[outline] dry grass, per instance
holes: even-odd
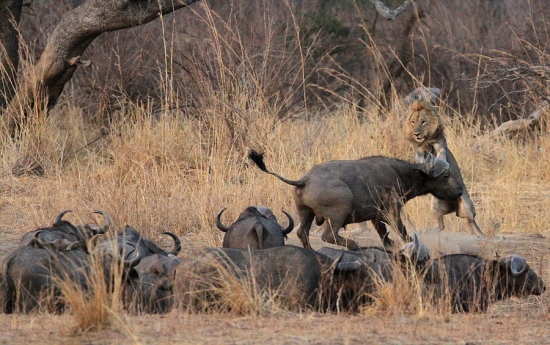
[[[404,117],[398,107],[382,114],[376,109],[359,111],[345,101],[332,112],[313,112],[298,106],[292,116],[281,116],[281,110],[291,103],[292,94],[275,98],[278,79],[300,78],[262,69],[270,61],[261,61],[256,64],[238,64],[253,61],[249,52],[228,49],[239,42],[239,32],[217,28],[207,10],[203,21],[210,24],[215,50],[217,78],[205,80],[202,98],[194,101],[197,108],[187,113],[181,111],[181,100],[171,93],[166,72],[159,76],[166,103],[159,107],[120,99],[116,108],[102,124],[86,118],[77,100],[66,100],[47,117],[34,115],[23,127],[19,141],[13,141],[5,136],[0,137],[0,240],[2,250],[11,249],[24,232],[46,224],[62,209],[71,209],[81,216],[99,208],[112,215],[114,230],[130,224],[152,240],[158,240],[162,231],[171,231],[181,236],[185,248],[220,245],[222,235],[214,226],[214,217],[221,208],[228,207],[226,217],[233,219],[249,205],[268,205],[278,216],[283,208],[295,216],[291,187],[249,165],[245,155],[249,148],[265,151],[267,164],[271,170],[289,178],[298,178],[315,164],[331,159],[356,159],[364,156],[384,155],[412,161],[413,153],[402,132]],[[367,334],[381,342],[409,342],[403,334],[414,335],[413,341],[459,341],[452,327],[459,328],[465,339],[490,339],[476,333],[482,325],[495,328],[494,336],[510,322],[517,326],[534,314],[539,317],[535,327],[511,335],[510,339],[549,334],[541,320],[548,320],[548,306],[544,299],[535,301],[535,311],[519,302],[517,308],[497,314],[495,327],[490,316],[450,316],[429,308],[417,282],[398,276],[394,284],[382,284],[374,305],[365,307],[360,318],[300,312],[278,318],[280,306],[273,302],[278,292],[256,291],[254,285],[238,284],[227,277],[219,290],[229,305],[223,306],[249,316],[236,319],[239,328],[234,329],[235,314],[215,316],[187,314],[178,309],[167,316],[132,316],[124,314],[110,296],[98,293],[87,296],[67,285],[64,294],[73,311],[66,315],[0,316],[0,327],[8,342],[22,342],[25,332],[34,333],[26,339],[43,340],[35,333],[46,331],[45,320],[53,329],[52,334],[66,338],[64,325],[76,322],[78,331],[99,329],[98,325],[112,324],[111,330],[100,331],[93,337],[100,342],[121,341],[146,342],[169,336],[192,342],[202,335],[204,343],[250,336],[245,342],[279,342],[281,333],[290,334],[289,342],[364,342]],[[485,139],[479,124],[469,120],[473,113],[453,114],[442,105],[442,113],[449,116],[447,131],[448,143],[460,165],[471,196],[477,208],[479,226],[488,235],[549,235],[550,214],[547,210],[550,193],[545,187],[550,179],[550,136],[542,134],[529,142]],[[417,229],[425,229],[437,223],[428,211],[430,197],[419,197],[406,205],[402,217],[411,219]],[[448,232],[463,232],[467,229],[465,220],[449,215],[445,219]],[[542,262],[545,253],[531,251],[529,242],[514,249]],[[289,62],[295,70],[306,64],[307,46],[301,61]],[[321,329],[300,333],[302,329],[320,321]],[[104,122],[109,122],[109,135],[94,141],[104,130]],[[448,324],[438,335],[430,333],[430,329]],[[547,282],[550,277],[541,265],[540,273]],[[377,237],[370,237],[367,244],[379,245]],[[301,80],[295,80],[297,94],[302,91]],[[265,51],[275,55],[277,47],[268,46]],[[101,283],[92,274],[91,281],[102,289]],[[334,338],[335,332],[345,332],[344,338]],[[178,330],[183,319],[188,324]],[[204,46],[203,55],[212,53]],[[264,330],[268,339],[260,337]],[[462,322],[475,327],[463,327]],[[415,326],[407,324],[412,319]]]

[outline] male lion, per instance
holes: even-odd
[[[459,200],[452,201],[439,199],[435,197],[432,202],[432,209],[438,220],[438,226],[440,230],[444,230],[445,226],[443,220],[443,216],[450,213],[455,212],[458,217],[467,218],[471,232],[476,234],[478,237],[485,236],[478,226],[475,220],[475,209],[464,182],[457,162],[447,145],[444,133],[444,127],[436,108],[432,103],[421,100],[413,103],[410,108],[411,112],[407,119],[407,139],[416,147],[415,158],[415,163],[420,164],[424,162],[427,153],[431,153],[438,158],[445,160],[449,163],[452,176],[458,181],[462,188],[463,192]]]

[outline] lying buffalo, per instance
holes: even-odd
[[[171,254],[166,255],[156,254],[152,254],[141,259],[138,264],[131,269],[125,272],[126,282],[125,290],[123,295],[125,305],[128,310],[140,313],[164,313],[170,311],[174,303],[174,289],[175,269],[182,262],[179,258]]]
[[[61,248],[65,248],[70,244],[79,245],[85,248],[89,239],[96,235],[103,234],[107,232],[111,224],[111,218],[105,211],[96,211],[92,213],[102,214],[104,220],[101,226],[93,224],[82,224],[74,225],[67,221],[63,220],[63,216],[67,213],[73,211],[66,210],[59,213],[56,217],[52,226],[39,228],[24,234],[20,242],[20,246],[41,244],[48,245],[52,245]]]
[[[416,233],[414,233],[414,241],[407,243],[401,247],[397,254],[396,261],[399,262],[403,269],[409,271],[413,271],[419,274],[423,272],[430,261],[430,257],[429,248],[425,245],[420,242]]]
[[[423,165],[416,165],[393,158],[377,156],[354,160],[345,160],[329,161],[315,166],[299,180],[289,180],[267,169],[263,160],[263,155],[252,150],[248,156],[261,170],[275,176],[285,183],[295,186],[294,197],[300,221],[297,235],[305,248],[310,248],[309,233],[314,218],[317,225],[323,226],[322,238],[325,242],[346,246],[350,249],[358,249],[357,243],[338,234],[340,228],[349,224],[371,220],[386,248],[392,247],[393,241],[389,238],[385,223],[389,224],[394,221],[400,236],[408,243],[410,239],[400,217],[401,208],[410,199],[430,193],[438,198],[446,200],[455,200],[461,196],[462,190],[458,182],[451,176],[448,163],[437,159],[430,154]]]
[[[145,238],[135,229],[127,225],[113,237],[106,237],[95,245],[95,251],[111,252],[114,246],[121,252],[125,253],[126,257],[133,255],[138,255],[142,258],[154,254],[167,255],[171,254],[172,255],[177,256],[181,250],[181,241],[177,235],[167,231],[162,233],[171,237],[174,242],[174,246],[170,251],[166,252],[153,242]]]
[[[372,300],[371,298],[384,283],[392,282],[394,278],[394,271],[397,267],[407,276],[409,272],[413,272],[419,277],[423,269],[428,263],[430,259],[428,248],[419,242],[415,233],[415,240],[402,246],[395,254],[383,248],[375,247],[362,247],[358,250],[354,251],[344,251],[337,249],[328,247],[324,247],[318,250],[319,253],[328,257],[334,259],[342,255],[341,262],[354,262],[359,261],[367,271],[362,274],[351,273],[348,278],[342,280],[348,284],[348,288],[342,291],[342,294],[347,293],[351,294],[347,296],[341,296],[343,300],[353,301],[353,303],[347,303],[358,306]],[[350,274],[347,272],[341,272],[340,275]]]
[[[334,259],[314,251],[290,245],[286,245],[260,250],[253,250],[226,248],[208,248],[189,252],[178,269],[177,278],[177,291],[180,301],[184,307],[198,311],[208,310],[213,308],[232,309],[233,304],[242,301],[243,295],[254,298],[276,299],[280,304],[291,309],[312,308],[322,310],[335,309],[337,305],[346,310],[353,310],[357,307],[355,303],[359,300],[353,292],[357,289],[358,284],[371,275],[371,271],[358,260],[350,262],[341,262],[342,253]]]
[[[294,222],[292,217],[287,212],[283,211],[289,220],[288,226],[284,228],[278,224],[277,220],[272,211],[266,207],[249,206],[239,216],[238,220],[230,226],[224,225],[221,221],[221,216],[225,208],[220,211],[216,218],[216,225],[225,235],[223,241],[223,248],[260,249],[264,249],[284,245],[285,238],[292,230],[294,226]]]
[[[530,269],[525,259],[517,255],[512,255],[502,259],[487,260],[474,255],[462,254],[452,254],[433,260],[426,272],[425,282],[436,303],[444,307],[450,305],[452,312],[485,312],[492,301],[499,300],[512,296],[539,295],[545,291],[545,286],[543,282],[534,271]]]
[[[4,260],[2,270],[2,279],[0,283],[0,289],[4,296],[2,303],[0,307],[5,313],[20,312],[27,313],[37,309],[42,305],[47,309],[58,312],[64,308],[64,303],[61,297],[61,290],[59,284],[64,280],[84,291],[89,291],[88,279],[90,271],[89,255],[79,246],[75,246],[75,242],[65,247],[59,247],[51,243],[32,242],[34,244],[20,246]]]
[[[112,237],[107,237],[97,244],[94,249],[94,254],[102,257],[106,278],[111,282],[114,276],[119,262],[123,262],[125,268],[122,273],[123,285],[123,297],[126,309],[141,313],[166,313],[173,307],[173,284],[175,273],[175,268],[182,262],[177,256],[181,249],[181,242],[177,235],[170,232],[163,232],[174,239],[174,248],[167,253],[153,242],[145,238],[134,228],[127,226]]]
[[[78,242],[69,243],[66,247],[59,238],[48,243],[38,239],[40,235],[32,237],[28,244],[20,246],[4,260],[0,285],[0,293],[3,297],[1,308],[8,313],[18,311],[26,313],[35,310],[41,305],[58,312],[65,306],[62,296],[62,284],[68,284],[92,295],[97,288],[91,280],[91,269],[99,269],[103,271],[109,291],[116,285],[120,285],[126,308],[132,311],[151,313],[169,311],[173,304],[173,282],[176,266],[181,262],[173,253],[178,253],[182,244],[175,234],[169,233],[175,242],[175,246],[169,254],[149,240],[145,239],[133,228],[127,227],[113,237],[108,237],[96,245],[91,255],[82,246],[74,245]]]

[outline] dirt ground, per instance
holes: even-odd
[[[98,344],[147,344],[173,342],[180,344],[359,344],[363,343],[420,344],[438,344],[442,343],[475,344],[495,343],[500,344],[541,344],[550,343],[550,305],[547,292],[540,296],[532,296],[526,299],[512,299],[494,304],[487,314],[461,315],[443,315],[428,313],[421,315],[385,315],[379,312],[371,313],[367,310],[359,315],[339,314],[324,314],[312,312],[298,313],[283,312],[269,316],[220,314],[189,314],[176,309],[166,315],[122,315],[110,329],[96,332],[76,333],[73,327],[74,321],[71,315],[34,314],[30,315],[0,315],[0,344],[63,344],[67,343]],[[502,256],[513,253],[525,256],[530,265],[548,283],[550,275],[547,255],[550,251],[550,239],[539,235],[533,236],[505,235],[486,240],[480,240],[466,233],[439,233],[429,232],[420,233],[420,239],[429,244],[432,249],[436,248],[435,242],[439,242],[438,250],[457,251],[476,251],[486,256],[498,253]],[[363,245],[379,244],[373,229],[359,227],[349,233]],[[2,258],[15,247],[18,238],[4,233],[0,238]],[[325,246],[314,231],[311,235],[314,248]],[[293,234],[289,240],[289,244],[298,244],[297,238]]]

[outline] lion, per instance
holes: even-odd
[[[459,166],[451,151],[448,147],[444,133],[444,126],[437,110],[433,104],[427,101],[421,100],[413,102],[410,109],[411,112],[406,121],[407,131],[407,138],[413,145],[416,149],[415,154],[415,163],[419,164],[423,163],[427,154],[430,153],[448,162],[450,166],[450,171],[453,177],[458,181],[462,188],[463,192],[461,198],[455,201],[449,201],[436,198],[432,199],[432,210],[437,218],[440,231],[446,229],[443,220],[443,216],[450,213],[455,212],[458,217],[467,219],[470,231],[478,237],[485,236],[475,221],[476,214],[474,205],[469,195],[463,180]]]

